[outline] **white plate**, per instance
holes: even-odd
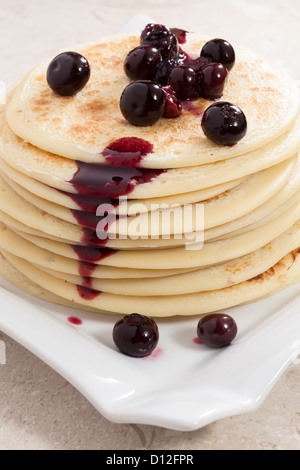
[[[286,368],[300,352],[300,294],[299,283],[275,295],[260,301],[228,310],[237,321],[239,333],[234,343],[225,349],[212,350],[194,342],[198,318],[158,320],[160,335],[159,346],[150,357],[142,359],[130,358],[119,353],[112,340],[112,328],[119,316],[108,316],[93,314],[53,305],[27,295],[0,278],[1,311],[0,316],[0,329],[31,351],[69,381],[108,419],[115,422],[151,424],[177,430],[190,431],[201,427],[221,418],[254,410],[258,408]],[[143,16],[137,16],[122,31],[140,30],[149,19]],[[67,319],[71,315],[82,319],[82,325],[72,325]]]

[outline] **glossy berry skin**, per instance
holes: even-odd
[[[120,99],[120,110],[127,121],[136,126],[149,126],[155,124],[162,116],[164,111],[166,98],[163,89],[155,82],[144,80],[131,82],[124,90]]]
[[[175,92],[178,98],[182,100],[187,100],[195,98],[199,92],[199,81],[197,73],[191,68],[185,65],[179,65],[181,66],[174,67],[169,73],[167,81],[167,84],[171,86]]]
[[[197,326],[197,335],[201,342],[207,346],[214,348],[221,348],[229,345],[233,341],[237,334],[238,330],[237,325],[234,319],[228,315],[221,313],[217,314],[213,314],[207,315],[200,319]]]
[[[199,74],[202,69],[205,65],[209,64],[210,62],[208,59],[201,57],[194,59],[187,60],[184,65],[185,65],[191,68],[197,73]]]
[[[224,88],[228,74],[226,67],[220,63],[209,63],[201,68],[200,73],[200,92],[202,97],[209,100],[214,100],[222,98]]]
[[[141,45],[151,45],[159,50],[164,60],[177,60],[179,52],[179,44],[176,35],[171,32],[170,29],[163,25],[159,24],[155,24],[149,23],[141,33]]]
[[[231,70],[234,65],[235,61],[235,53],[234,49],[231,44],[227,41],[219,38],[214,39],[209,41],[203,46],[200,56],[206,58],[212,62],[217,62],[221,63],[226,67],[228,71]]]
[[[182,105],[180,101],[178,99],[175,92],[172,88],[171,86],[164,86],[163,89],[165,93],[166,99],[165,107],[164,110],[163,117],[170,118],[175,118],[179,116],[182,112]]]
[[[80,54],[75,52],[63,52],[54,58],[49,65],[47,71],[47,81],[50,88],[57,94],[63,96],[72,96],[79,92],[86,84],[90,77],[90,67],[87,59]]]
[[[205,111],[202,118],[201,125],[204,133],[212,142],[222,145],[233,145],[243,138],[247,131],[247,122],[246,117],[242,110],[237,106],[228,102],[218,102],[208,107]]]
[[[170,33],[170,29],[165,26],[165,25],[153,23],[148,23],[144,29],[143,30],[140,37],[141,43],[146,42],[154,42],[158,40],[160,40],[167,37]]]
[[[157,70],[153,78],[153,80],[161,85],[167,85],[167,78],[169,73],[174,67],[178,65],[177,61],[171,60],[163,60],[159,65]]]
[[[159,65],[162,61],[162,57],[159,51],[155,48],[150,45],[145,45],[137,47],[130,52],[127,56],[124,63],[124,70],[127,76],[132,80],[151,80],[157,71]]]
[[[148,317],[135,313],[124,317],[116,323],[113,329],[113,340],[121,352],[129,356],[136,357],[145,357],[152,353],[158,344],[159,336],[159,331],[156,322]]]

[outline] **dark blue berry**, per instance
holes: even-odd
[[[159,65],[155,74],[153,77],[153,80],[161,85],[167,85],[167,78],[171,70],[178,65],[178,62],[173,60],[163,60]]]
[[[79,92],[86,84],[90,77],[90,67],[87,59],[80,54],[75,52],[63,52],[54,58],[49,65],[47,71],[47,81],[50,88],[57,94],[63,96],[72,96]]]
[[[177,60],[179,52],[179,44],[176,36],[166,26],[159,24],[148,24],[142,32],[141,35],[141,45],[151,45],[159,50],[164,60]]]
[[[190,59],[183,64],[191,68],[197,73],[199,74],[202,68],[210,62],[208,59],[201,57],[194,59]]]
[[[165,108],[166,96],[161,86],[152,81],[142,80],[131,82],[124,90],[120,99],[120,110],[127,121],[136,126],[147,126],[152,125],[158,121],[162,116]]]
[[[206,58],[212,62],[217,62],[222,63],[226,67],[228,71],[232,68],[235,62],[235,53],[234,49],[231,44],[227,41],[223,39],[216,38],[209,41],[203,46],[200,56]]]
[[[247,131],[247,122],[246,117],[242,110],[237,106],[228,102],[218,102],[208,107],[205,111],[202,118],[201,125],[204,133],[209,139],[215,143],[223,145],[232,145],[236,143],[244,137]]]
[[[148,317],[135,313],[133,313],[124,317],[116,323],[113,329],[113,340],[121,352],[127,355],[135,357],[145,357],[152,353],[158,344],[159,336],[159,332],[158,327],[154,320]]]
[[[167,81],[167,84],[171,86],[179,99],[184,100],[192,99],[198,96],[199,92],[199,81],[197,73],[191,68],[185,65],[179,65],[181,66],[174,67],[169,73]]]
[[[150,45],[142,45],[144,46],[139,46],[132,50],[127,56],[124,63],[124,70],[127,76],[132,80],[151,80],[157,71],[158,67],[162,61],[162,57],[160,53],[157,49]]]
[[[200,93],[202,97],[206,99],[213,100],[220,99],[223,94],[224,88],[228,74],[226,67],[220,63],[208,63],[202,67],[199,73],[200,81]]]
[[[197,331],[198,337],[202,343],[210,347],[215,348],[219,348],[227,346],[233,341],[237,334],[238,330],[237,325],[235,321],[231,316],[221,313],[217,313],[204,316],[203,318],[199,320],[197,327]]]

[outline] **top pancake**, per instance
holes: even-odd
[[[34,68],[16,88],[6,110],[6,120],[15,134],[39,148],[61,156],[87,162],[104,162],[101,152],[108,144],[122,137],[140,137],[153,144],[154,151],[143,159],[140,165],[149,168],[179,168],[204,164],[239,156],[261,147],[289,130],[292,126],[299,110],[299,94],[295,84],[283,72],[278,70],[270,63],[251,52],[234,46],[237,59],[234,67],[230,72],[222,100],[231,102],[242,108],[246,115],[248,123],[247,135],[234,147],[218,146],[207,139],[201,128],[199,116],[184,110],[181,116],[175,119],[162,118],[154,126],[142,127],[133,126],[124,119],[119,108],[119,101],[122,92],[129,82],[123,70],[123,63],[127,53],[139,44],[139,34],[131,35],[107,37],[96,43],[74,47],[72,50],[79,52],[85,56],[91,65],[91,78],[83,90],[73,97],[62,97],[54,94],[47,84],[46,73],[50,60]],[[203,44],[208,40],[194,34],[189,34],[184,49],[191,57],[198,57]],[[213,102],[202,99],[194,100],[192,105],[203,111]]]

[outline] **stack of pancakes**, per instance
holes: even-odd
[[[212,103],[201,98],[184,104],[181,117],[173,119],[162,118],[151,127],[135,127],[124,119],[119,108],[120,95],[129,82],[122,68],[128,52],[139,44],[139,35],[106,37],[100,42],[73,48],[87,58],[91,67],[91,76],[87,85],[75,97],[56,96],[47,84],[46,75],[49,60],[35,68],[18,84],[8,92],[7,103],[1,108],[0,165],[0,232],[1,274],[23,290],[50,301],[83,309],[124,314],[133,312],[153,316],[194,315],[215,311],[261,298],[300,280],[300,102],[297,87],[284,73],[251,52],[235,47],[236,63],[229,76],[222,99],[238,106],[244,111],[248,124],[247,135],[235,146],[219,146],[208,140],[201,129],[201,114]],[[103,242],[95,228],[97,203],[105,202],[106,193],[96,191],[98,173],[104,190],[103,177],[108,167],[110,176],[115,170],[114,188],[123,187],[122,174],[105,151],[113,142],[124,139],[144,139],[153,149],[135,164],[141,174],[151,175],[143,180],[131,177],[130,190],[107,192],[107,202],[112,202],[118,217],[106,227],[107,239]],[[192,57],[196,58],[207,39],[189,33],[184,49]],[[89,192],[88,176],[78,198],[78,186],[74,183],[83,166],[88,169],[97,169]],[[182,224],[181,215],[185,206],[189,206],[195,216],[197,206],[203,208],[203,219],[192,217],[192,224]],[[138,227],[140,236],[133,236],[128,227]],[[120,203],[115,195],[128,197],[127,204]],[[160,216],[152,219],[153,211]],[[162,218],[169,211],[170,218]]]

